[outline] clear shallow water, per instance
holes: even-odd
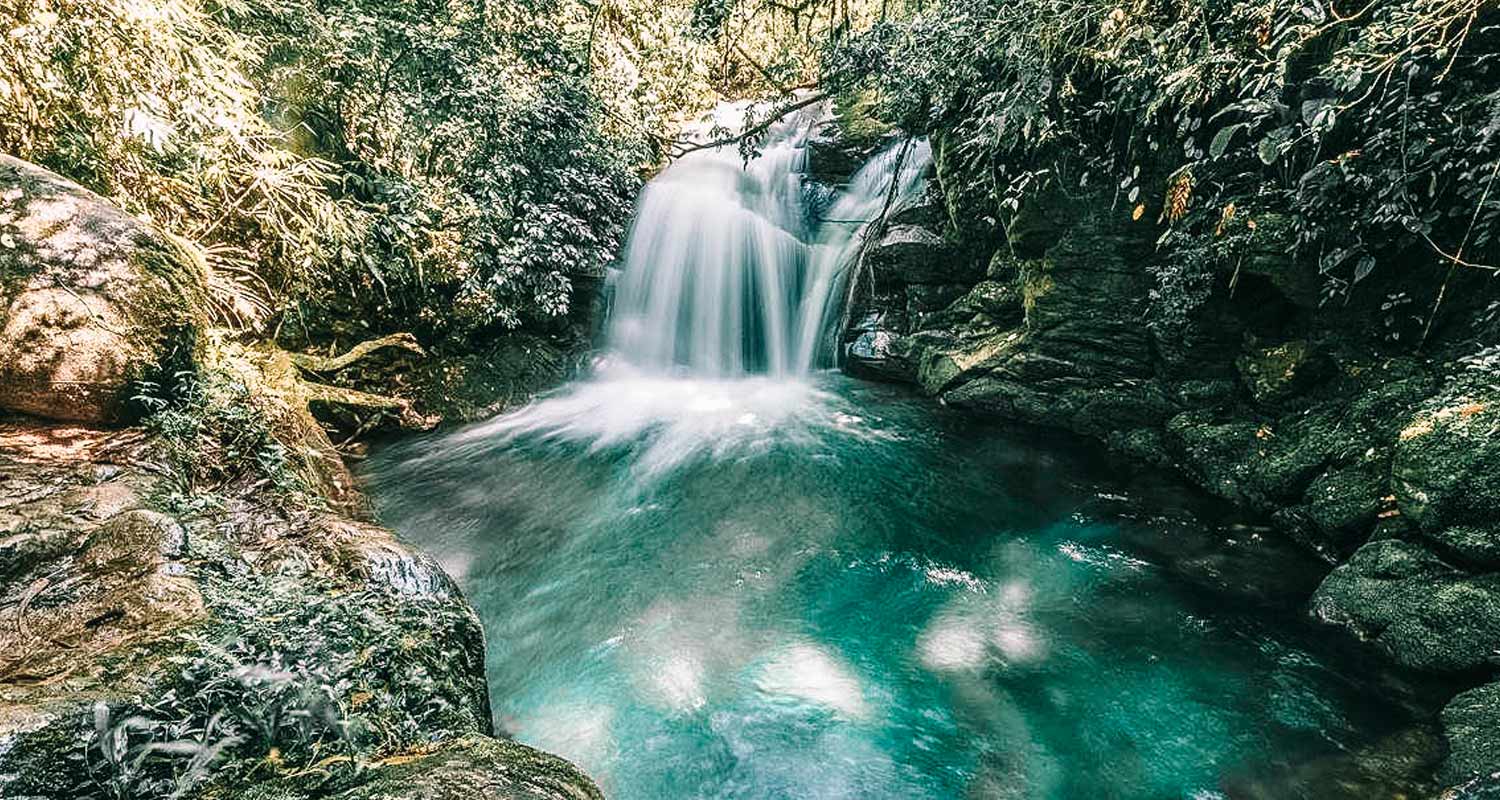
[[[615,367],[527,410],[455,433],[405,443],[379,451],[367,474],[383,520],[440,559],[478,608],[487,630],[489,676],[498,728],[577,762],[614,798],[1067,798],[1392,797],[1404,789],[1398,767],[1370,770],[1362,750],[1405,725],[1407,715],[1362,667],[1324,651],[1295,608],[1322,571],[1293,550],[1214,517],[1200,503],[1156,482],[1114,475],[1089,452],[974,423],[896,391],[822,373],[803,380],[670,378]]]

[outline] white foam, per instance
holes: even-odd
[[[783,648],[762,671],[756,683],[760,690],[767,693],[793,697],[833,709],[851,718],[860,719],[869,717],[870,711],[861,683],[850,668],[823,648],[808,643],[799,643]]]

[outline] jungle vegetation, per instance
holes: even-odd
[[[0,78],[0,149],[65,173],[193,244],[212,273],[220,320],[230,327],[314,338],[330,317],[355,318],[375,329],[412,329],[424,338],[548,326],[567,316],[573,281],[600,273],[616,254],[640,179],[683,147],[678,125],[721,98],[762,97],[764,120],[816,93],[885,123],[939,138],[954,187],[973,205],[973,235],[999,236],[1022,205],[1048,192],[1104,193],[1114,211],[1156,228],[1170,267],[1158,267],[1157,313],[1163,320],[1186,314],[1269,236],[1317,275],[1325,303],[1343,301],[1378,274],[1391,338],[1421,339],[1432,316],[1405,297],[1403,280],[1445,287],[1455,274],[1492,274],[1500,263],[1500,4],[1486,0],[861,0],[230,0],[10,0]]]

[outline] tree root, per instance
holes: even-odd
[[[428,430],[435,426],[437,419],[423,416],[414,410],[409,400],[321,383],[297,377],[302,395],[308,401],[354,409],[369,410],[391,414],[400,428],[408,430]],[[323,356],[299,353],[286,353],[288,361],[299,370],[310,373],[331,374],[347,368],[379,350],[390,348],[402,349],[425,357],[426,353],[411,333],[397,333],[359,343],[340,356]]]
[[[289,359],[299,368],[309,372],[320,373],[330,373],[339,371],[363,359],[375,351],[386,348],[396,348],[403,349],[423,357],[427,355],[412,334],[403,332],[361,342],[342,355],[334,357],[297,353],[288,353]]]

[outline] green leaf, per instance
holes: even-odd
[[[1257,147],[1257,153],[1262,162],[1268,166],[1275,165],[1291,136],[1291,126],[1284,126],[1270,132],[1260,142]]]
[[[1227,150],[1232,142],[1235,135],[1242,129],[1248,127],[1248,123],[1234,123],[1219,130],[1212,139],[1209,149],[1210,157],[1216,159],[1222,156]]]

